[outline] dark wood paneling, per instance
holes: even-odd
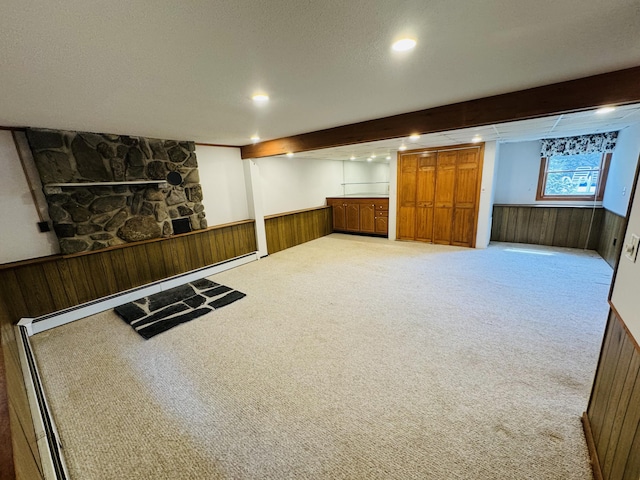
[[[0,361],[0,479],[13,478],[13,465],[4,458],[11,454],[11,444],[7,444],[6,428],[10,419],[16,478],[41,479],[42,475],[34,430],[23,380],[13,326],[21,317],[35,317],[92,300],[241,255],[256,251],[255,224],[253,219],[197,231],[169,238],[128,244],[99,251],[67,256],[58,255],[0,266],[0,334],[1,338]],[[8,395],[8,409],[3,397],[6,391]],[[2,372],[2,360],[4,360],[6,375]]]
[[[4,353],[4,348],[0,342],[0,480],[13,480],[15,477],[15,471],[13,463],[13,450],[10,425],[9,410],[9,402],[7,392]]]
[[[640,473],[640,350],[615,312],[611,311],[606,330],[599,363],[586,415],[588,419],[592,441],[592,458],[599,465],[603,480],[616,480],[637,479]]]
[[[605,209],[603,214],[602,223],[597,251],[609,265],[614,266],[620,254],[623,245],[626,222],[625,218]]]
[[[332,210],[330,206],[324,206],[316,208],[293,212],[289,212],[265,217],[265,225],[268,253],[271,254],[294,246],[332,233]]]
[[[493,221],[491,233],[491,241],[523,243],[575,248],[583,248],[596,249],[600,241],[603,210],[600,206],[596,209],[581,207],[552,207],[505,205],[495,205],[493,211]]]
[[[298,152],[409,136],[412,132],[424,134],[546,116],[558,113],[566,113],[609,104],[626,104],[640,101],[640,66],[629,69],[493,96],[367,121],[332,128],[243,146],[241,150],[241,158],[256,158],[293,152]]]
[[[4,289],[10,289],[16,294],[7,298],[14,322],[22,316],[37,316],[55,311],[159,280],[177,274],[203,267],[213,263],[256,251],[254,221],[246,221],[189,233],[158,241],[127,244],[120,247],[78,255],[46,257],[35,261],[3,265],[0,269],[0,282]],[[212,239],[225,246],[224,253],[214,259],[211,253],[202,248],[203,241],[210,246]]]

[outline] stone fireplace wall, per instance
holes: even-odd
[[[194,230],[207,228],[194,144],[190,142],[117,135],[38,129],[27,129],[27,136],[43,186],[52,222],[63,254],[67,254],[100,249],[123,243],[170,236],[174,233],[172,220],[183,219]],[[104,182],[158,181],[165,182],[169,175],[174,184],[164,183],[158,185],[141,184],[99,185]],[[79,185],[56,187],[50,185],[60,183]],[[80,186],[84,183],[99,183],[95,185]]]

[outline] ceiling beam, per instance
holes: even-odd
[[[242,146],[241,157],[247,159],[299,152],[405,137],[413,133],[425,134],[547,116],[554,114],[574,112],[603,105],[619,105],[640,102],[640,66],[622,70],[518,91],[376,119]]]

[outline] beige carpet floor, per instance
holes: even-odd
[[[334,234],[210,278],[248,294],[240,301],[145,341],[110,310],[31,338],[73,480],[119,479],[592,479],[580,418],[586,407],[608,310],[606,300],[612,269],[594,252],[495,243],[484,251]]]

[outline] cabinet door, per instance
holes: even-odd
[[[417,173],[416,204],[416,228],[415,239],[420,241],[431,242],[433,239],[433,229],[434,207],[436,180],[437,152],[422,153],[418,160]]]
[[[442,244],[451,244],[454,199],[457,156],[457,150],[438,152],[437,158],[436,175],[436,183],[434,205],[434,214],[433,243]]]
[[[346,226],[345,230],[350,231],[360,231],[360,205],[356,203],[346,203]]]
[[[378,234],[388,235],[388,212],[377,212],[375,219],[375,233]]]
[[[333,215],[333,229],[335,230],[342,231],[346,230],[346,204],[342,203],[334,203],[332,207]]]
[[[415,240],[416,214],[416,187],[417,175],[418,155],[414,154],[401,155],[398,167],[398,204],[397,227],[397,238],[407,240]]]
[[[361,204],[359,212],[360,216],[360,231],[364,233],[375,233],[375,204],[371,203]]]

